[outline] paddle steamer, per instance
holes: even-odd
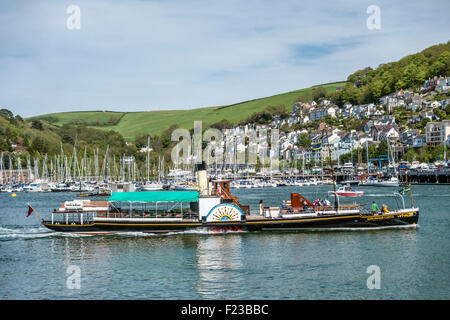
[[[258,214],[250,213],[250,207],[242,204],[231,194],[229,181],[220,180],[209,183],[204,166],[200,165],[197,171],[199,186],[198,191],[168,191],[122,192],[112,193],[107,201],[74,200],[65,202],[62,206],[51,213],[51,219],[42,221],[43,225],[55,231],[91,234],[99,234],[134,231],[149,233],[164,233],[200,229],[219,231],[271,231],[304,230],[328,228],[374,228],[411,225],[417,224],[419,216],[419,208],[412,206],[406,209],[404,198],[400,195],[402,203],[399,209],[388,212],[367,212],[361,204],[344,205],[340,203],[339,196],[333,191],[334,203],[331,205],[316,205],[298,193],[290,193],[290,200],[279,207],[267,207],[260,205]]]

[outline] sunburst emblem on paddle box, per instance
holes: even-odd
[[[206,217],[206,222],[224,222],[237,221],[241,221],[241,215],[243,214],[240,208],[232,204],[220,204],[213,207]]]

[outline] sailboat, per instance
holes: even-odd
[[[345,163],[343,168],[344,172],[344,174],[348,175],[348,178],[341,183],[345,185],[357,186],[359,183],[359,181],[355,179],[354,180],[353,174],[354,176],[354,169],[353,164],[352,162],[349,162]]]
[[[144,184],[141,188],[142,191],[159,191],[163,190],[163,185],[160,183],[150,182],[149,172],[150,170],[150,159],[149,155],[150,151],[150,136],[148,136],[147,151],[146,165],[147,177],[146,184]]]
[[[392,155],[392,164],[390,154],[391,150],[389,141],[387,139],[388,147],[388,169],[392,167],[393,167],[394,171],[394,175],[386,179],[378,179],[370,178],[359,184],[361,186],[365,186],[386,187],[399,187],[400,183],[399,179],[397,177],[397,169],[395,163],[394,157]]]

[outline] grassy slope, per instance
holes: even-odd
[[[15,142],[22,143],[23,137],[28,136],[31,144],[31,142],[34,138],[38,136],[42,137],[48,140],[51,145],[59,148],[61,139],[58,135],[51,131],[47,129],[41,131],[36,129],[31,128],[28,124],[24,124],[19,122],[18,125],[12,125],[9,121],[4,118],[0,116],[0,127],[4,130],[9,129],[13,135],[19,137]]]
[[[124,112],[105,111],[82,111],[78,112],[65,112],[49,114],[32,117],[25,119],[29,121],[36,119],[41,119],[45,120],[46,117],[53,117],[59,120],[54,124],[61,125],[75,121],[84,121],[87,123],[94,123],[98,121],[104,122],[109,120],[111,118],[117,118],[121,116]]]
[[[192,128],[195,120],[202,120],[205,125],[210,124],[225,119],[235,124],[251,115],[255,112],[261,111],[268,106],[286,105],[287,110],[291,110],[293,103],[300,94],[311,95],[313,87],[286,93],[239,103],[227,106],[215,107],[209,107],[185,110],[163,111],[135,112],[126,113],[117,125],[96,127],[103,130],[114,130],[120,132],[126,140],[132,141],[136,135],[144,133],[159,134],[173,124],[178,124],[180,127],[188,129]],[[77,120],[85,121],[94,126],[96,121],[107,121],[111,116],[116,117],[122,114],[119,112],[111,112],[94,111],[90,112],[80,112],[58,113],[39,116],[27,119],[44,118],[49,116],[59,118],[55,124],[60,125]],[[334,92],[336,88],[344,85],[344,82],[320,85],[326,88],[328,92]]]

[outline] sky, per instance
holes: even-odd
[[[368,66],[375,68],[380,64],[398,60],[404,56],[450,40],[450,27],[448,20],[450,0],[408,1],[350,1],[232,0],[69,0],[6,0],[0,2],[0,106],[24,117],[57,112],[94,110],[139,111],[183,109],[225,105],[286,92],[324,83],[345,80],[349,74]],[[379,7],[379,29],[368,28],[367,21],[374,13],[366,11],[371,4]],[[66,9],[75,4],[80,10],[79,29],[69,29],[66,23],[73,21],[73,12]]]

